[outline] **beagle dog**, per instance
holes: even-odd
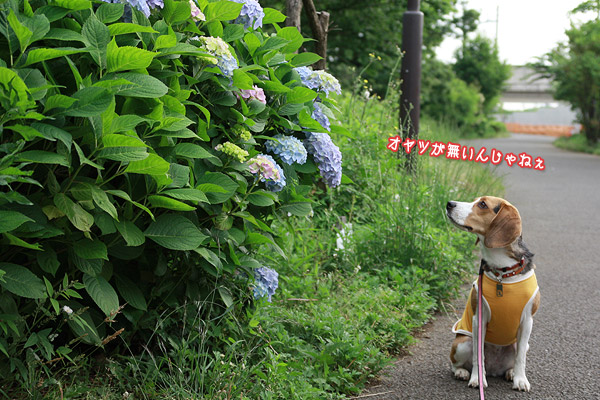
[[[449,201],[446,206],[447,216],[454,225],[463,230],[476,234],[480,244],[482,256],[481,265],[484,271],[483,282],[482,336],[484,341],[483,364],[483,386],[487,387],[486,374],[493,376],[503,376],[509,381],[513,381],[513,389],[521,391],[530,391],[530,384],[525,374],[526,354],[529,348],[528,343],[532,329],[533,316],[539,308],[540,296],[532,260],[534,255],[527,249],[521,237],[522,229],[520,214],[514,206],[504,199],[488,196],[482,196],[469,203],[465,202]],[[454,375],[458,380],[468,380],[470,387],[479,387],[478,375],[477,344],[478,327],[477,308],[479,287],[477,279],[473,285],[465,310],[461,319],[455,323],[452,329],[456,336],[451,347],[450,358]]]

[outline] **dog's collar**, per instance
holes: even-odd
[[[519,262],[518,262],[512,266],[508,267],[498,268],[494,268],[490,267],[484,259],[482,259],[482,265],[485,269],[490,271],[498,279],[505,279],[516,275],[522,272],[525,268],[525,259],[526,258],[522,257]]]

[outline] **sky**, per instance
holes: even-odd
[[[477,31],[483,35],[493,40],[496,35],[496,18],[498,22],[498,42],[500,59],[512,65],[521,65],[534,61],[536,56],[541,56],[555,47],[558,42],[567,41],[564,31],[570,27],[570,21],[577,22],[585,21],[595,17],[595,13],[568,15],[568,12],[584,1],[581,0],[466,0],[467,7],[481,12],[480,23]],[[454,60],[454,52],[460,45],[460,40],[448,37],[437,49],[437,58],[443,61],[450,62]],[[495,17],[498,6],[498,18]],[[461,9],[460,2],[457,8]]]

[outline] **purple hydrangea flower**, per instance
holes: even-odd
[[[330,122],[328,117],[327,116],[323,111],[321,104],[318,102],[313,102],[314,110],[311,116],[314,119],[321,124],[322,127],[329,131],[331,130],[330,127]]]
[[[304,164],[307,159],[307,151],[300,140],[292,136],[285,136],[280,134],[273,137],[278,140],[268,140],[265,145],[266,149],[270,152],[278,155],[283,162],[289,165],[295,162],[299,164]]]
[[[265,266],[265,267],[256,268],[254,271],[255,282],[254,293],[254,299],[265,297],[263,296],[268,296],[268,301],[271,302],[271,297],[275,292],[278,287],[278,274],[275,270]]]
[[[284,172],[271,156],[263,154],[259,154],[250,160],[249,161],[249,169],[251,173],[258,174],[261,182],[265,182],[266,188],[274,192],[280,191],[285,187],[286,183]]]
[[[307,67],[298,67],[294,69],[300,76],[303,85],[311,89],[325,92],[327,96],[331,92],[341,94],[341,87],[337,79],[327,72],[320,70],[314,71]]]
[[[153,9],[158,7],[159,8],[164,8],[164,0],[147,0],[147,3],[149,7]]]
[[[234,22],[243,24],[246,29],[251,28],[256,29],[262,26],[262,22],[265,15],[262,7],[257,0],[230,0],[232,1],[243,4],[242,8],[239,15]]]
[[[304,142],[306,148],[309,153],[312,154],[314,159],[317,164],[321,174],[327,185],[331,187],[336,187],[341,183],[342,171],[342,155],[338,147],[333,142],[327,133],[306,133],[306,138]]]

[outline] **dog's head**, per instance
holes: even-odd
[[[476,234],[482,239],[485,246],[489,248],[496,248],[508,246],[513,242],[521,235],[522,227],[520,215],[517,209],[507,201],[498,197],[486,196],[482,196],[469,203],[465,202],[449,201],[446,207],[448,218],[459,228]]]

